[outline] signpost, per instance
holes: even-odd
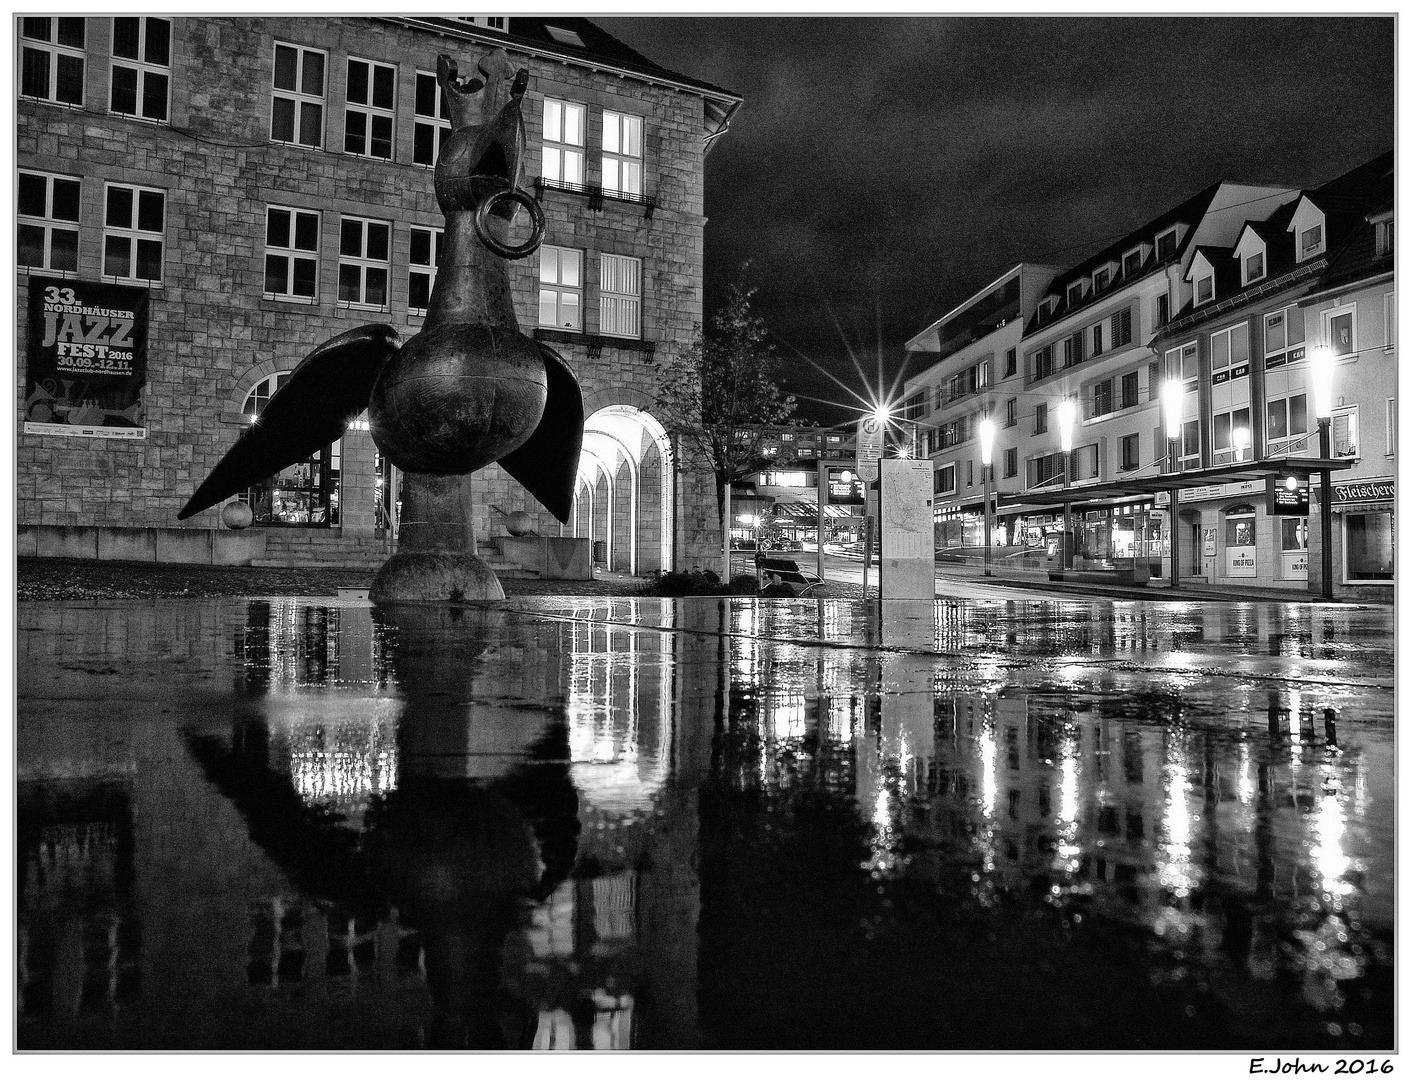
[[[859,421],[856,440],[857,448],[857,474],[868,486],[864,531],[864,556],[862,586],[864,600],[867,595],[868,581],[871,562],[873,535],[873,509],[876,502],[870,485],[879,479],[879,462],[882,456],[885,422],[876,415],[866,415]]]

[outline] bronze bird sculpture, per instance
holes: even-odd
[[[369,324],[336,336],[312,350],[191,497],[177,517],[185,519],[247,489],[341,437],[351,421],[366,409],[373,441],[384,456],[405,472],[441,476],[466,475],[496,461],[562,523],[571,513],[583,428],[582,394],[573,371],[558,352],[520,332],[513,307],[505,260],[523,258],[536,250],[544,238],[544,217],[538,202],[519,186],[526,140],[521,106],[529,72],[514,68],[503,50],[495,50],[477,63],[478,77],[458,78],[455,63],[443,55],[438,58],[437,73],[453,122],[436,161],[433,187],[446,224],[440,265],[422,330],[404,343],[390,324]],[[528,213],[532,234],[516,247],[497,234],[523,209]]]

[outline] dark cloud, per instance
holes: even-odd
[[[596,22],[661,65],[736,91],[746,99],[734,122],[706,160],[706,304],[712,309],[747,258],[759,309],[788,351],[808,357],[862,390],[854,355],[875,383],[879,348],[889,378],[900,368],[904,341],[1019,260],[1069,265],[1218,179],[1305,186],[1333,177],[1393,145],[1394,22],[1381,18],[602,18]],[[844,392],[800,360],[792,382],[803,392],[841,402]]]

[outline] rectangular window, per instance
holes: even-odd
[[[1121,376],[1121,386],[1120,407],[1124,409],[1140,404],[1139,383],[1139,374],[1136,370]]]
[[[1018,471],[1018,447],[1010,447],[1005,449],[1004,456],[1004,475],[1006,478],[1016,476]]]
[[[1062,479],[1064,468],[1064,456],[1062,452],[1055,453],[1030,459],[1031,475],[1030,487],[1044,486]]]
[[[1266,443],[1269,455],[1282,454],[1289,450],[1291,442],[1301,441],[1309,434],[1307,395],[1300,393],[1289,397],[1269,400],[1266,404]]]
[[[1112,318],[1112,336],[1111,347],[1115,349],[1130,344],[1132,337],[1132,329],[1131,308],[1126,308],[1116,313]]]
[[[1084,292],[1084,288],[1082,282],[1078,282],[1069,286],[1067,292],[1067,302],[1069,307],[1073,307],[1081,303]]]
[[[1157,298],[1157,309],[1156,322],[1157,326],[1165,326],[1170,320],[1170,299],[1169,295],[1159,295]]]
[[[162,190],[108,184],[105,193],[103,275],[108,278],[137,282],[161,282],[163,274],[163,257],[165,222],[165,194]]]
[[[1377,223],[1376,228],[1376,251],[1379,256],[1391,254],[1394,250],[1394,223],[1391,219]]]
[[[1213,299],[1214,290],[1213,285],[1213,275],[1208,275],[1197,279],[1195,283],[1195,301],[1197,305],[1208,302]]]
[[[390,160],[393,156],[396,70],[394,66],[358,59],[348,58],[344,151],[349,154]]]
[[[147,17],[113,18],[110,112],[157,121],[167,121],[170,80],[171,24],[168,19]]]
[[[318,148],[322,146],[326,53],[305,47],[275,43],[271,135],[273,141],[291,143]]]
[[[1216,385],[1248,375],[1248,332],[1245,323],[1211,335],[1211,358],[1212,384]]]
[[[1356,341],[1355,305],[1345,305],[1341,307],[1323,312],[1324,340],[1338,358],[1353,356],[1357,352]]]
[[[1257,252],[1246,257],[1244,264],[1244,283],[1248,284],[1264,278],[1264,252]]]
[[[1033,379],[1038,380],[1051,376],[1053,372],[1053,348],[1051,344],[1036,351],[1033,355]]]
[[[974,483],[974,459],[969,459],[966,463],[967,486],[973,487]]]
[[[1035,421],[1034,434],[1042,434],[1047,432],[1047,403],[1038,403],[1035,407]]]
[[[1017,370],[1017,349],[1012,348],[1006,351],[1004,375],[1006,377],[1013,376]]]
[[[1092,280],[1094,294],[1107,287],[1110,277],[1110,272],[1105,269],[1094,272]]]
[[[1270,369],[1302,360],[1305,354],[1302,309],[1291,308],[1267,314],[1264,319],[1264,334],[1265,368]]]
[[[1354,405],[1342,411],[1334,413],[1331,423],[1331,431],[1332,453],[1334,457],[1358,457],[1358,407]]]
[[[1064,367],[1070,367],[1083,362],[1084,335],[1081,331],[1065,339],[1063,343],[1063,361]]]
[[[1123,260],[1123,268],[1122,270],[1124,278],[1130,279],[1139,273],[1142,261],[1142,254],[1140,248],[1125,254]]]
[[[546,98],[544,104],[542,133],[543,138],[541,175],[544,180],[555,185],[580,188],[584,185],[584,154],[586,119],[586,107],[578,103]]]
[[[1148,401],[1155,401],[1159,399],[1161,379],[1160,374],[1160,363],[1153,362],[1148,365]]]
[[[600,257],[600,334],[632,338],[641,337],[641,259],[614,255],[604,253]]]
[[[1104,325],[1100,323],[1091,327],[1091,356],[1099,356],[1103,351],[1103,335]]]
[[[1389,398],[1386,404],[1386,453],[1388,457],[1394,456],[1396,451],[1396,398]]]
[[[1346,576],[1349,581],[1394,581],[1394,556],[1395,540],[1394,515],[1390,512],[1350,513],[1344,515],[1345,557]]]
[[[1123,437],[1121,441],[1121,469],[1125,471],[1136,469],[1140,466],[1140,435],[1135,433]]]
[[[1090,401],[1089,417],[1105,415],[1113,411],[1113,383],[1111,379],[1107,379],[1093,385]]]
[[[602,186],[606,192],[634,196],[642,195],[642,131],[643,121],[641,117],[604,110],[603,118]]]
[[[84,100],[85,46],[85,19],[81,17],[68,18],[25,17],[20,19],[20,95],[58,103],[82,107]]]
[[[388,281],[390,273],[390,223],[345,216],[341,220],[340,231],[338,300],[343,304],[387,309],[388,301]]]
[[[1005,427],[1013,427],[1017,425],[1017,398],[1009,398],[1006,403],[1006,412]]]
[[[428,310],[441,255],[443,230],[438,228],[425,228],[412,226],[408,278],[408,305],[410,313],[424,315]]]
[[[938,494],[954,493],[956,489],[955,469],[953,465],[946,465],[936,471],[934,485],[934,492]]]
[[[582,251],[545,245],[540,248],[540,276],[539,324],[543,326],[582,331]]]
[[[316,212],[271,206],[267,211],[267,226],[264,295],[266,299],[283,299],[311,303],[316,300],[319,250],[320,215]]]
[[[67,274],[78,272],[78,226],[81,183],[79,179],[22,171],[18,174],[17,195],[17,263],[22,269]]]
[[[435,75],[427,72],[418,71],[416,76],[414,109],[413,160],[416,165],[434,166],[439,156],[441,145],[451,131],[450,113],[441,87]]]
[[[1393,349],[1396,344],[1396,315],[1395,292],[1384,294],[1384,320],[1384,343],[1387,350]]]
[[[1156,237],[1156,256],[1157,260],[1163,260],[1171,256],[1175,253],[1177,241],[1177,229],[1172,229]]]
[[[1168,378],[1180,378],[1184,380],[1188,392],[1195,389],[1199,374],[1198,349],[1196,343],[1189,343],[1177,349],[1168,350],[1165,354],[1165,363]]]
[[[1250,410],[1246,407],[1216,414],[1212,418],[1212,439],[1216,465],[1249,459],[1251,445]]]
[[[1189,420],[1184,422],[1182,429],[1182,467],[1193,467],[1199,465],[1201,456],[1199,420]]]
[[[1313,255],[1319,254],[1323,250],[1322,225],[1316,224],[1305,230],[1300,235],[1300,245],[1301,259],[1305,259]]]

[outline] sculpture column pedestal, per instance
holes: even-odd
[[[502,601],[506,596],[493,570],[477,554],[471,511],[471,477],[403,473],[402,506],[398,550],[375,574],[369,595],[373,603]]]

